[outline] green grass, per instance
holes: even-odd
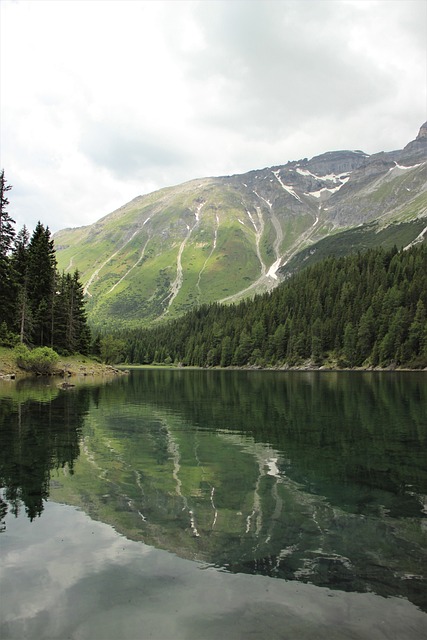
[[[7,375],[13,373],[15,373],[17,369],[15,357],[12,349],[4,347],[0,347],[0,375]]]

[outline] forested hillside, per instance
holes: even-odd
[[[32,347],[51,347],[63,354],[79,352],[86,354],[89,348],[90,334],[87,322],[83,290],[77,269],[72,273],[59,273],[54,245],[49,228],[39,222],[31,236],[25,226],[16,234],[14,221],[6,210],[9,204],[8,193],[11,188],[1,170],[0,179],[1,201],[0,224],[0,345],[13,346],[19,342]]]
[[[273,291],[237,305],[223,306],[216,304],[202,306],[181,318],[145,331],[130,331],[124,334],[124,355],[128,363],[172,363],[205,367],[218,366],[297,366],[308,361],[315,366],[330,363],[344,367],[367,366],[403,366],[419,368],[427,367],[427,246],[423,244],[404,250],[385,250],[380,248],[342,258],[331,257],[298,273]]]

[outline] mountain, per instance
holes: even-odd
[[[369,155],[359,150],[330,151],[310,159],[303,159],[238,175],[197,179],[136,198],[92,225],[59,231],[54,237],[59,267],[66,271],[78,268],[87,296],[89,317],[94,326],[135,326],[182,314],[195,305],[215,301],[230,302],[273,288],[291,273],[330,254],[342,254],[376,245],[403,246],[426,240],[427,231],[427,121],[421,128],[416,138],[400,150]]]

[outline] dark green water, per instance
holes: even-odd
[[[427,377],[425,373],[276,372],[141,370],[107,384],[89,382],[65,391],[48,381],[5,383],[0,387],[2,556],[1,567],[2,596],[0,638],[126,638],[257,638],[427,638]]]

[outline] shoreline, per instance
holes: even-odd
[[[93,377],[111,377],[124,375],[131,370],[152,369],[177,370],[226,371],[291,372],[366,372],[370,373],[381,372],[416,372],[427,373],[427,368],[416,368],[400,367],[393,365],[386,367],[340,367],[332,365],[321,365],[317,366],[310,362],[307,362],[292,366],[288,365],[264,367],[252,365],[247,366],[209,367],[188,366],[158,363],[154,364],[126,364],[108,365],[94,360],[85,356],[70,356],[59,359],[54,371],[49,377],[64,380],[64,386],[67,380],[74,378]],[[19,368],[15,361],[11,351],[0,352],[0,380],[17,380],[41,377],[36,374]]]
[[[47,377],[65,381],[73,378],[94,377],[109,377],[120,376],[125,374],[124,370],[115,366],[103,364],[85,356],[75,355],[76,356],[61,357],[57,363],[53,372]],[[0,354],[0,380],[18,380],[42,377],[34,373],[19,368],[15,361],[11,350],[3,350]]]
[[[327,372],[354,372],[361,373],[365,372],[369,373],[382,372],[418,372],[427,373],[427,368],[413,368],[392,366],[386,367],[335,367],[322,365],[318,367],[305,365],[295,366],[286,366],[279,367],[275,366],[269,367],[248,366],[210,367],[185,366],[157,363],[159,364],[146,364],[142,365],[134,364],[119,364],[115,366],[122,371],[138,370],[145,369],[184,370],[217,371],[243,371],[266,372]]]

